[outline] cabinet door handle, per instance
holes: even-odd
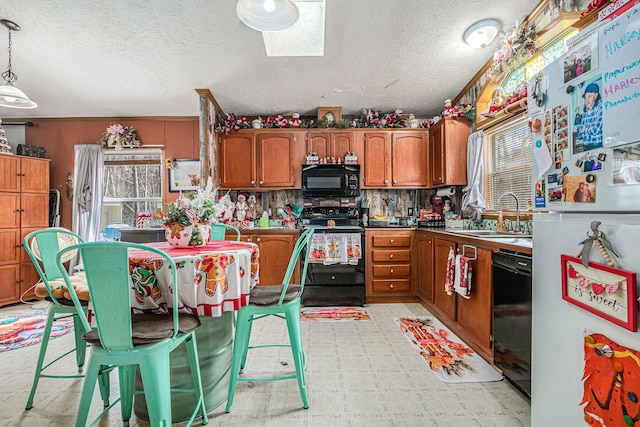
[[[389,285],[390,289],[393,289],[394,288],[394,284],[393,283]]]
[[[390,254],[389,257],[391,259],[395,258],[394,257],[394,254]]]
[[[397,184],[398,183],[397,180],[394,179],[393,182],[393,184]]]
[[[388,180],[385,179],[384,182],[384,184],[388,184]]]
[[[335,276],[332,275],[331,278],[333,280],[335,280]]]
[[[23,246],[23,244],[20,244],[16,245],[16,248],[22,248]]]
[[[259,181],[259,184],[262,185],[264,184],[264,181],[260,180],[262,181]]]
[[[394,273],[394,269],[392,269],[394,268],[390,269],[390,274],[393,275]]]
[[[255,180],[251,180],[250,184],[251,182],[251,185],[255,185]]]
[[[25,210],[23,209],[16,209],[16,212],[22,212]]]
[[[257,239],[256,237],[256,241],[259,242],[262,240],[258,237]]]

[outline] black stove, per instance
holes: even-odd
[[[364,247],[365,243],[364,232],[360,219],[360,212],[357,206],[355,198],[304,198],[301,229],[314,228],[315,235],[322,234],[332,235],[348,233],[354,235],[359,241],[360,257],[356,263],[334,263],[310,262],[308,266],[304,291],[301,298],[302,304],[306,306],[327,306],[364,305],[366,301],[365,294],[365,256]],[[321,239],[317,239],[311,244],[320,244]]]

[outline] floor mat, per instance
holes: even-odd
[[[416,317],[414,318],[394,318],[404,335],[420,354],[430,367],[432,372],[439,380],[449,383],[460,383],[502,381],[502,375],[471,349],[434,317]]]
[[[366,320],[370,319],[369,315],[366,310],[360,307],[350,306],[344,306],[342,307],[305,307],[301,309],[301,320],[306,321],[338,322],[349,321]]]
[[[44,311],[37,312],[28,312],[0,318],[0,352],[16,349],[35,344],[40,343],[42,339],[42,335],[45,326],[48,312]],[[51,339],[64,335],[73,329],[73,319],[70,317],[65,319],[54,322],[50,336]]]

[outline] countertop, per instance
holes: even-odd
[[[479,246],[497,251],[501,249],[505,249],[527,254],[532,254],[532,238],[514,237],[487,238],[477,237],[449,232],[445,229],[431,228],[418,228],[417,231],[436,237],[443,237],[454,238],[465,243]]]

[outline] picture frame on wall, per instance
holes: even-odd
[[[168,170],[168,184],[169,192],[175,192],[196,190],[201,187],[201,168],[199,159],[176,159],[174,168]]]
[[[581,258],[563,254],[561,258],[562,270],[562,299],[587,311],[633,332],[637,332],[638,320],[638,308],[636,292],[636,273],[623,270],[605,265],[589,262],[587,267],[583,266]]]
[[[326,120],[328,126],[333,127],[337,125],[342,120],[341,113],[341,107],[318,107],[317,112],[317,117],[318,121]]]

